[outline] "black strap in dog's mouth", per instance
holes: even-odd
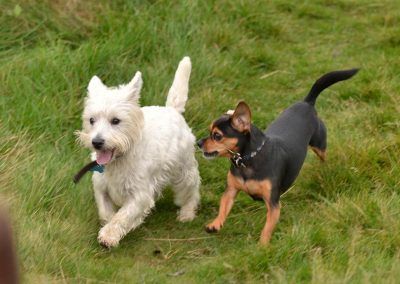
[[[83,167],[73,178],[73,180],[75,184],[79,182],[82,177],[89,171],[96,171],[102,173],[104,170],[104,166],[97,163],[97,161],[92,161]]]

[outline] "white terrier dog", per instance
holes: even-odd
[[[172,185],[175,204],[180,207],[177,220],[184,222],[192,220],[195,216],[199,201],[199,190],[200,180],[197,162],[194,155],[195,150],[194,146],[195,138],[181,114],[184,110],[188,95],[188,87],[191,68],[190,57],[185,57],[179,64],[173,83],[169,91],[165,107],[156,106],[140,107],[138,102],[142,85],[141,73],[137,72],[131,82],[126,85],[110,88],[104,85],[97,76],[93,77],[88,86],[88,93],[83,114],[83,130],[78,132],[79,138],[85,147],[95,150],[92,156],[98,164],[104,166],[104,173],[94,172],[93,179],[94,192],[100,219],[104,225],[99,232],[98,239],[99,243],[107,248],[117,246],[120,240],[129,232],[141,224],[154,206],[157,198],[165,186]],[[116,205],[119,209],[115,210]]]

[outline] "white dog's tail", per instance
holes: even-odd
[[[185,105],[188,98],[189,82],[190,75],[191,71],[191,63],[190,58],[186,56],[180,62],[175,74],[174,80],[170,89],[167,97],[166,106],[175,108],[179,113],[183,113],[185,110]]]

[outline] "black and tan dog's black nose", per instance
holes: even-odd
[[[92,142],[93,147],[98,150],[101,150],[104,145],[105,140],[101,138],[96,137],[96,138],[93,139]]]
[[[197,141],[197,145],[199,148],[203,148],[202,147],[204,143],[205,138],[204,140],[204,138]]]

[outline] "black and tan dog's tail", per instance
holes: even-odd
[[[309,93],[304,100],[306,102],[310,104],[311,105],[315,105],[316,100],[318,96],[323,90],[336,83],[340,81],[346,80],[350,78],[354,75],[360,70],[358,69],[348,69],[350,70],[334,71],[330,72],[324,75],[317,80],[312,87]]]

